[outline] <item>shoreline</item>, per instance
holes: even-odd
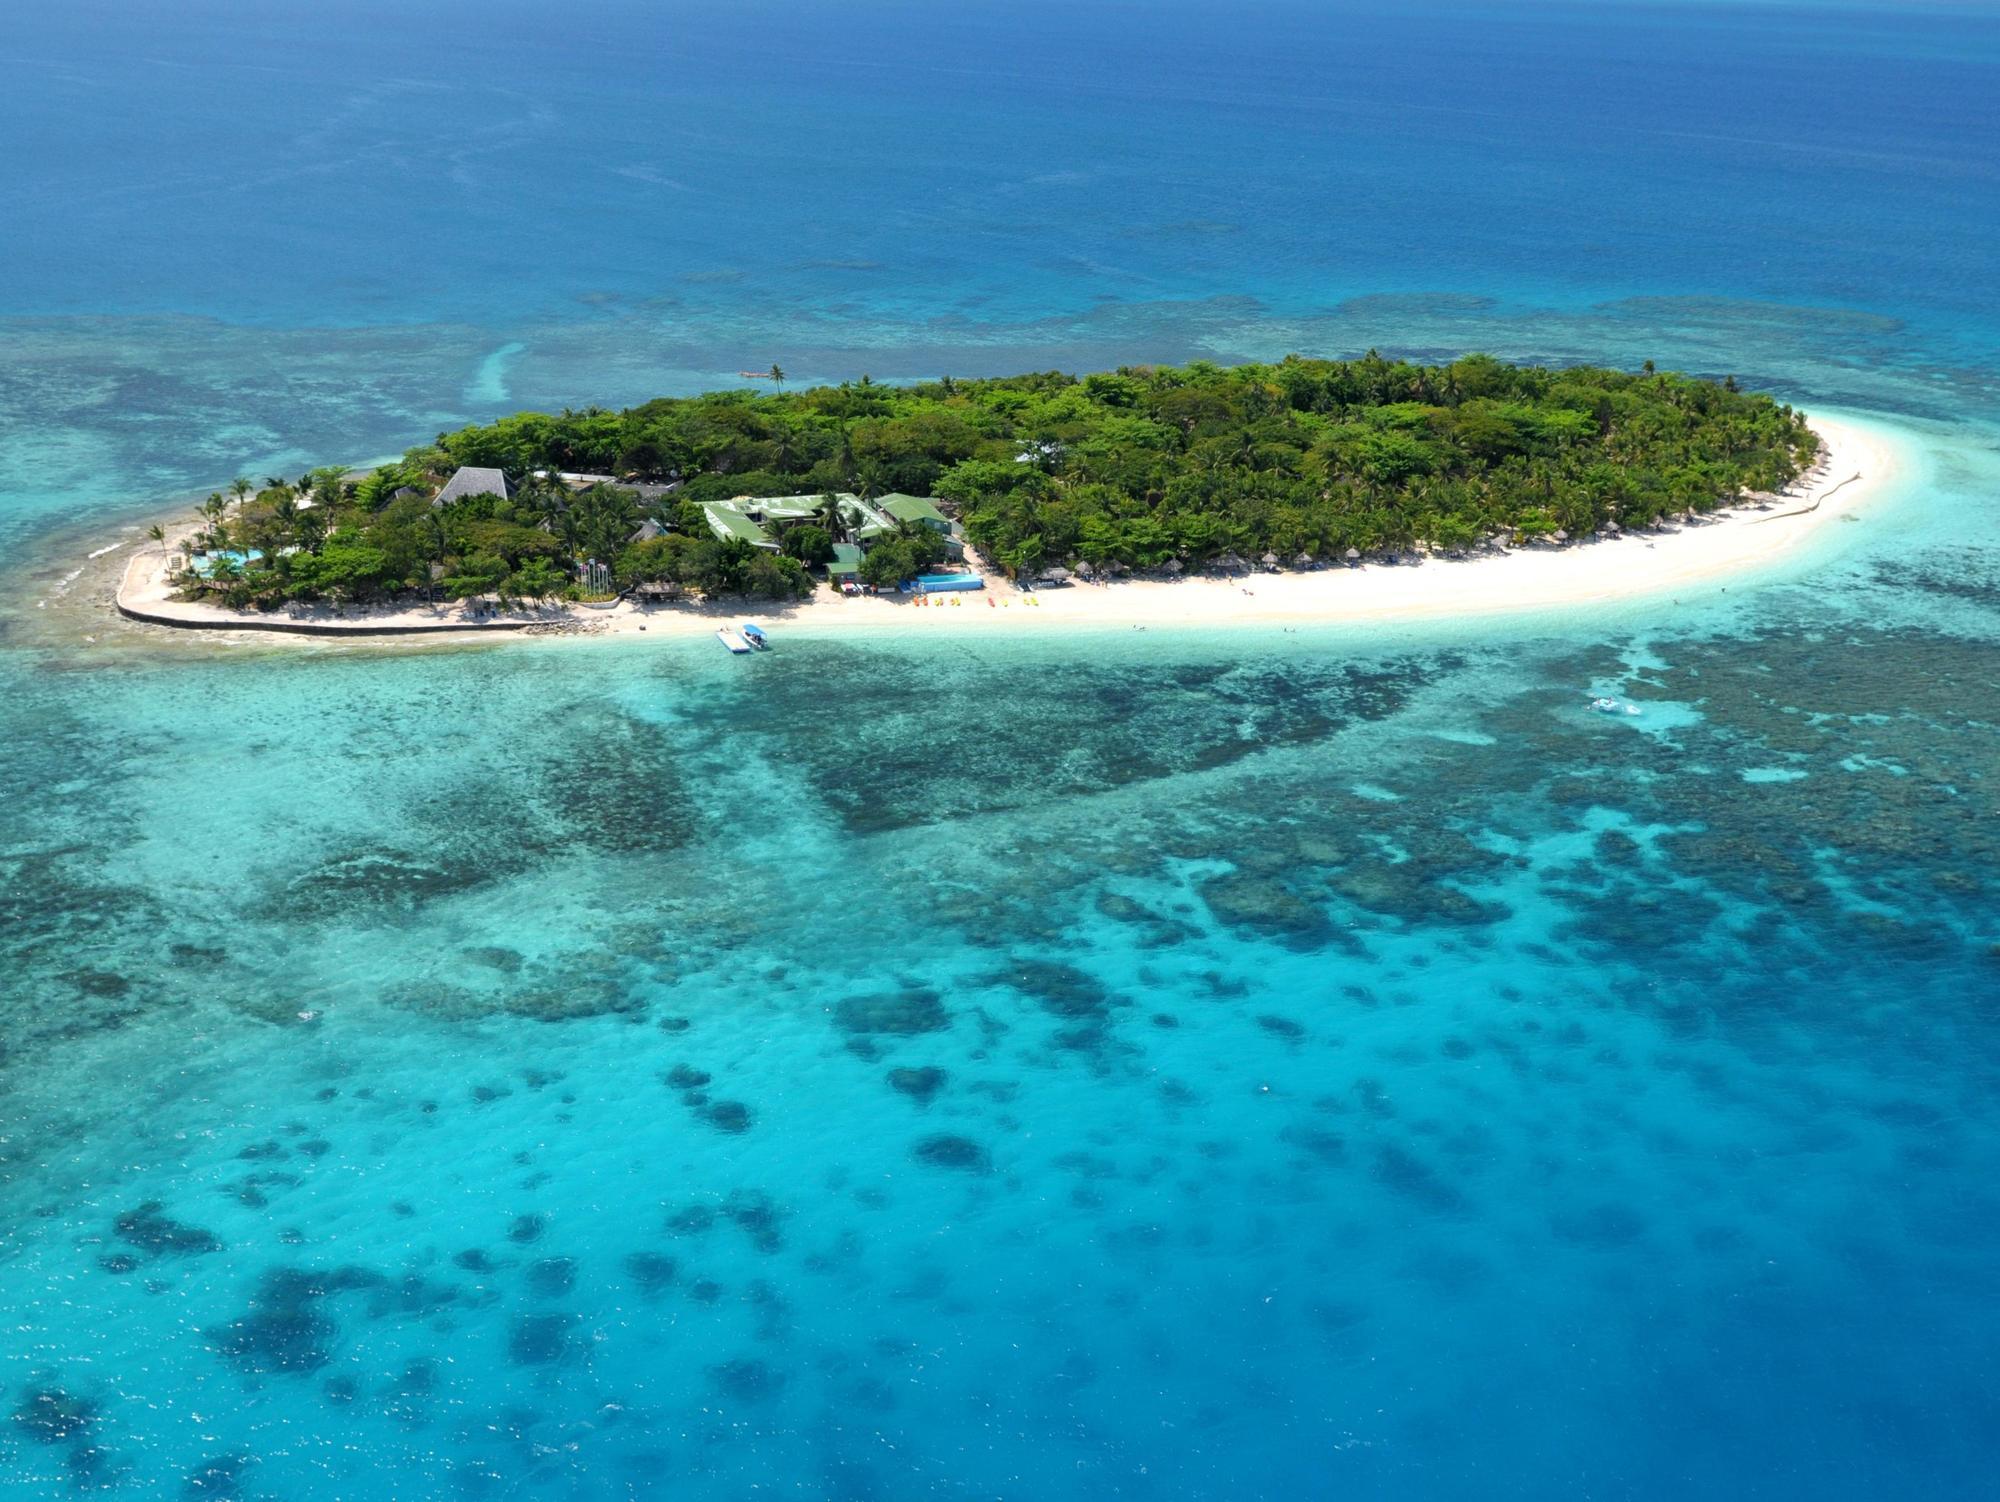
[[[1709,513],[1694,522],[1557,547],[1532,546],[1456,560],[1430,557],[1415,564],[1368,563],[1308,570],[1074,584],[1027,593],[993,575],[984,591],[941,597],[920,608],[907,596],[842,597],[824,587],[808,602],[644,605],[625,600],[608,607],[559,606],[515,611],[474,621],[457,604],[344,611],[319,606],[268,616],[173,600],[164,575],[173,553],[146,542],[126,561],[112,599],[117,614],[146,626],[174,630],[382,642],[413,638],[470,641],[494,634],[685,638],[713,633],[718,625],[754,618],[775,631],[841,635],[903,630],[935,634],[1106,629],[1267,627],[1479,618],[1570,606],[1634,603],[1753,575],[1799,553],[1806,543],[1855,515],[1904,472],[1907,456],[1887,433],[1860,424],[1816,417],[1811,423],[1826,445],[1815,467],[1782,496]]]

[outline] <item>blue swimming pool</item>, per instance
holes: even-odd
[[[192,566],[195,572],[207,578],[219,564],[226,560],[240,567],[261,560],[264,556],[261,550],[251,549],[246,552],[233,550],[227,550],[196,555],[192,560]]]
[[[983,588],[983,578],[975,574],[931,574],[918,576],[910,585],[903,586],[906,591],[919,590],[929,593],[949,591],[977,590]]]

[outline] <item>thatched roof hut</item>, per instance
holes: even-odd
[[[1240,571],[1248,568],[1248,562],[1232,550],[1219,556],[1214,562],[1216,567],[1230,571]]]
[[[1274,570],[1278,568],[1280,561],[1275,552],[1268,551],[1262,555],[1260,562],[1266,567]]]
[[[1350,566],[1360,561],[1361,555],[1358,549],[1350,546],[1343,555],[1345,560]]]
[[[1096,571],[1094,567],[1087,559],[1078,563],[1075,571],[1078,577],[1088,579],[1094,577]]]
[[[503,499],[511,498],[512,489],[503,471],[497,468],[461,466],[453,475],[434,500],[433,505],[439,507],[447,506],[458,500],[481,494],[491,494]]]
[[[1308,551],[1302,551],[1293,559],[1295,567],[1304,568],[1312,568],[1316,561],[1313,554]]]
[[[1171,576],[1178,576],[1184,572],[1184,566],[1178,558],[1169,560],[1165,566],[1165,571]]]

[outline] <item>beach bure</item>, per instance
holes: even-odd
[[[1479,354],[1431,367],[1370,355],[1345,362],[1290,357],[1276,364],[1136,366],[1080,377],[1057,373],[893,386],[862,380],[801,390],[663,398],[620,412],[525,413],[450,433],[368,473],[328,468],[212,496],[182,547],[178,588],[242,610],[302,600],[586,599],[662,585],[706,597],[804,598],[821,570],[887,588],[974,549],[1012,574],[1184,569],[1228,558],[1358,558],[1420,549],[1462,554],[1499,539],[1561,542],[1707,510],[1786,484],[1811,462],[1819,443],[1800,412],[1725,382],[1654,371],[1521,367]]]

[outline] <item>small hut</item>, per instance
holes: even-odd
[[[1040,583],[1062,586],[1070,583],[1073,576],[1069,569],[1061,567],[1053,567],[1043,571],[1038,579]]]
[[[1554,543],[1560,544],[1566,544],[1569,540],[1569,534],[1564,530],[1558,529],[1552,535]]]
[[[1357,565],[1361,558],[1358,548],[1350,547],[1344,553],[1344,559],[1350,567]]]
[[[1169,560],[1165,566],[1165,570],[1170,576],[1177,577],[1184,572],[1184,567],[1178,558]]]
[[[1294,558],[1294,566],[1303,569],[1309,569],[1315,566],[1315,559],[1313,554],[1307,551],[1302,551]]]
[[[1077,576],[1086,580],[1094,577],[1096,571],[1094,567],[1088,560],[1078,562],[1075,572]]]
[[[513,490],[503,471],[492,467],[460,466],[433,501],[433,507],[444,508],[459,500],[480,494],[490,494],[504,500],[511,498]]]
[[[1280,561],[1275,552],[1268,551],[1262,555],[1260,561],[1265,568],[1274,572],[1279,569]]]

